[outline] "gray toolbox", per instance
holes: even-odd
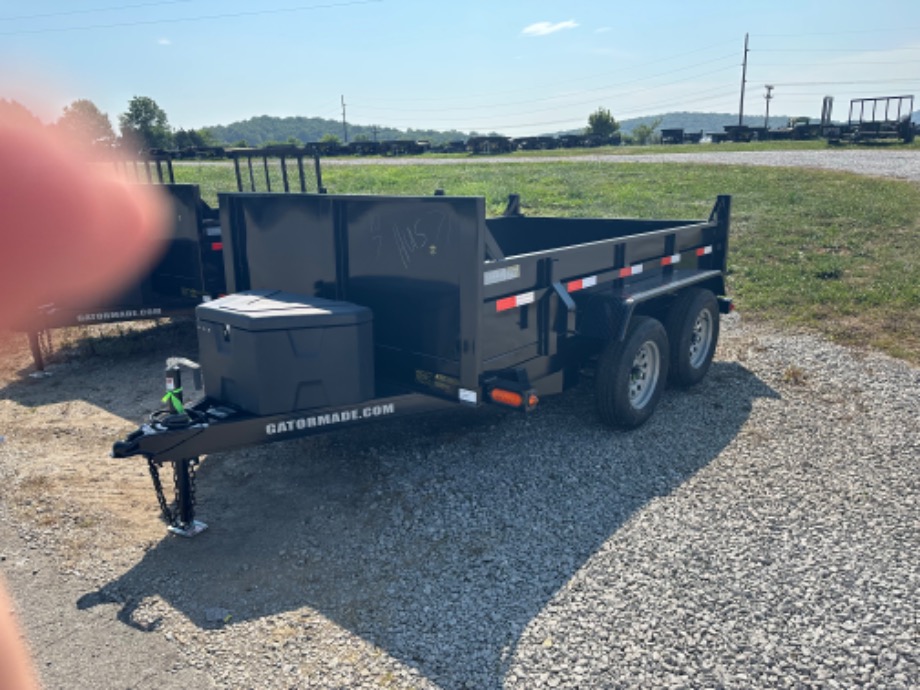
[[[252,290],[237,293],[199,305],[197,309],[199,352],[206,395],[256,415],[278,414],[313,408],[355,404],[374,398],[374,352],[371,310],[356,304],[273,290]]]

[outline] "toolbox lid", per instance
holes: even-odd
[[[217,322],[250,331],[258,331],[355,325],[372,320],[372,313],[369,308],[351,303],[274,290],[250,290],[229,295],[197,306],[196,315],[199,320]]]

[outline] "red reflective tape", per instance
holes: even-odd
[[[619,277],[623,278],[640,274],[643,272],[643,264],[636,264],[626,268],[620,269],[619,273]]]
[[[624,268],[619,270],[619,277],[623,278],[627,277],[631,275],[631,268]]]
[[[221,242],[213,242],[211,245],[212,250],[215,251],[222,251],[223,247],[223,243]]]
[[[714,248],[710,245],[710,246],[699,248],[696,251],[696,255],[701,256],[711,254]]]
[[[535,292],[529,292],[513,296],[504,298],[497,300],[496,305],[497,311],[502,311],[510,309],[532,303],[535,301]]]
[[[590,276],[567,283],[567,288],[568,292],[576,291],[592,287],[597,285],[597,276]]]
[[[663,257],[661,260],[661,265],[663,266],[667,266],[672,264],[673,262],[673,257]]]
[[[517,306],[516,299],[515,297],[506,297],[508,298],[499,299],[496,303],[497,311],[502,311],[514,308]]]

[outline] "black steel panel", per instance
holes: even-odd
[[[542,258],[553,258],[554,274],[557,280],[565,281],[624,267],[712,243],[719,235],[716,223],[700,223],[696,221],[647,221],[661,227],[648,233],[639,235],[630,234],[623,237],[555,249],[544,250],[533,254],[509,257],[502,261],[488,263],[485,267],[486,276],[502,269],[511,269],[520,276],[512,280],[504,280],[485,285],[484,294],[486,299],[493,299],[524,291],[536,283],[536,261]],[[610,221],[610,228],[617,227],[625,231],[628,227],[635,231],[637,221]],[[562,233],[563,239],[569,235]]]
[[[347,300],[371,307],[375,318],[375,340],[378,346],[392,352],[440,360],[435,373],[455,373],[462,354],[475,347],[477,328],[462,330],[462,317],[465,309],[478,310],[478,285],[482,260],[482,241],[480,227],[484,213],[481,199],[442,197],[359,199],[348,199],[343,217],[347,235]]]
[[[252,289],[273,289],[331,299],[339,298],[336,282],[335,226],[331,198],[323,195],[286,195],[262,193],[220,194],[221,227],[224,231],[225,266],[228,290],[234,292]]]
[[[539,252],[623,237],[693,224],[699,221],[692,220],[589,219],[572,218],[504,217],[487,220],[487,227],[506,257]]]
[[[201,200],[198,185],[170,184],[157,187],[168,197],[171,207],[171,234],[162,243],[160,256],[150,268],[116,296],[103,302],[76,302],[63,294],[52,303],[43,307],[40,314],[41,328],[55,328],[81,324],[125,321],[191,313],[204,297],[215,294],[204,285],[202,247],[207,240],[202,215],[208,208]],[[219,279],[222,290],[222,274],[212,275],[212,285]]]
[[[172,201],[173,223],[173,235],[162,258],[149,273],[149,280],[141,283],[142,299],[145,304],[159,303],[165,307],[178,301],[180,306],[188,306],[200,302],[203,296],[202,255],[200,236],[201,229],[199,216],[200,194],[198,185],[181,185],[173,184],[160,187]]]

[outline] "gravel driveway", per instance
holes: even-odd
[[[62,566],[59,545],[67,528],[16,519],[0,502],[0,566],[10,582],[47,687],[391,688],[842,687],[917,688],[920,684],[920,473],[920,370],[878,354],[848,350],[809,336],[780,333],[734,316],[726,318],[718,358],[705,382],[690,391],[669,391],[649,425],[629,433],[608,432],[595,419],[590,381],[565,395],[549,398],[528,418],[489,409],[451,412],[323,437],[217,454],[205,460],[199,472],[200,515],[212,528],[194,540],[122,538],[115,549],[106,535],[132,534],[128,519],[83,528],[92,536],[77,561]],[[42,399],[59,400],[52,381],[92,395],[103,368],[137,391],[157,384],[166,350],[136,360],[65,366],[49,381],[11,383],[0,391],[0,402],[43,410]],[[0,447],[0,479],[11,478],[30,456],[11,441]],[[126,484],[144,479],[141,462],[118,461]],[[132,510],[146,522],[155,520],[152,492]],[[59,418],[70,408],[48,405]]]
[[[853,172],[866,175],[920,181],[920,150],[906,149],[889,150],[849,148],[838,150],[774,151],[749,152],[739,151],[713,151],[710,145],[701,150],[688,153],[652,153],[640,155],[583,155],[560,157],[524,157],[478,156],[459,158],[374,158],[362,159],[331,158],[323,159],[323,166],[348,165],[448,165],[474,162],[486,164],[543,162],[558,163],[562,161],[607,163],[611,164],[640,162],[644,163],[667,162],[786,167],[800,167]]]

